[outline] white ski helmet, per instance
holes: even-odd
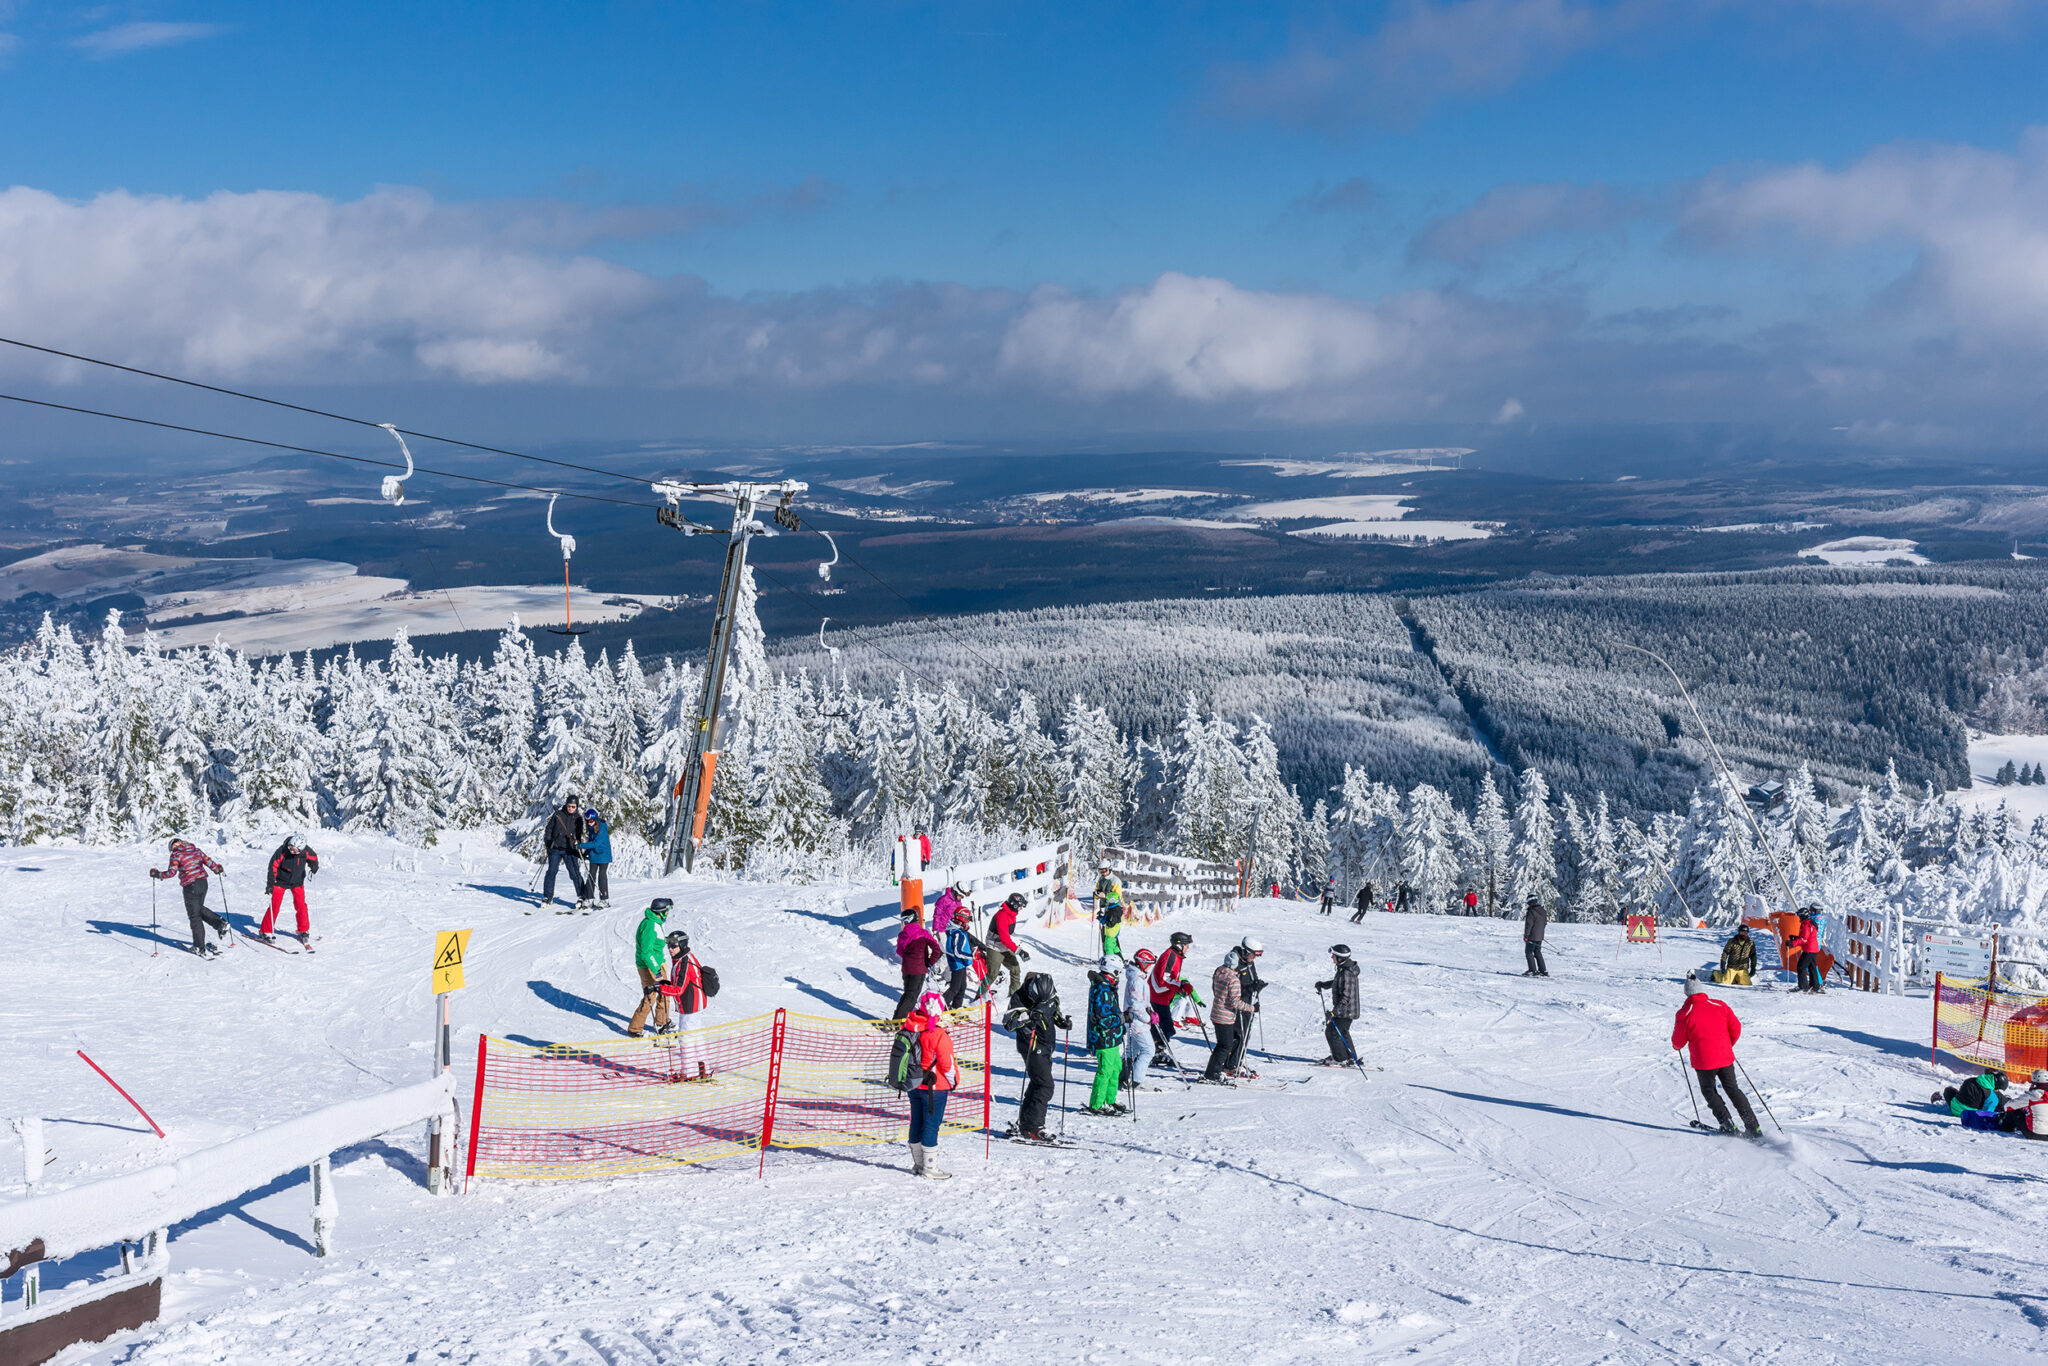
[[[1262,942],[1254,937],[1248,936],[1241,940],[1240,947],[1246,952],[1252,954],[1262,954],[1264,951]]]

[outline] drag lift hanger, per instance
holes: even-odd
[[[551,633],[567,636],[576,636],[588,633],[589,628],[574,628],[570,590],[569,562],[576,548],[575,537],[557,531],[552,525],[552,512],[559,494],[550,495],[546,522],[548,533],[558,540],[562,553],[564,569],[565,623],[562,628],[546,627]]]
[[[725,533],[729,537],[699,702],[693,743],[684,772],[670,794],[663,870],[690,869],[703,840],[709,800],[721,743],[720,709],[737,605],[751,537],[771,533],[755,515],[764,499],[780,497],[773,516],[776,523],[794,531],[799,526],[791,505],[795,496],[809,487],[803,482],[787,480],[774,484],[733,481],[718,483],[655,482],[651,488],[666,501],[657,511],[658,522],[689,535]],[[679,509],[684,498],[730,500],[734,517],[729,531],[690,522]]]
[[[414,472],[414,463],[407,445],[395,425],[387,423],[378,425],[389,432],[399,444],[406,461],[406,469],[403,476],[387,476],[382,480],[381,496],[395,506],[402,506],[405,500],[405,481],[410,479]]]

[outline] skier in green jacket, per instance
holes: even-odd
[[[667,897],[656,897],[646,909],[636,935],[635,964],[643,990],[642,999],[629,1024],[627,1032],[629,1037],[642,1038],[651,1008],[657,1031],[667,1029],[669,1021],[668,1000],[659,989],[668,969],[668,957],[663,927],[673,903]]]

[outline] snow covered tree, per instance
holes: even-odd
[[[1403,866],[1411,891],[1411,908],[1438,914],[1444,913],[1458,878],[1459,866],[1454,843],[1451,801],[1442,791],[1427,783],[1411,788],[1397,824]]]
[[[1515,808],[1512,847],[1509,859],[1507,883],[1509,914],[1517,912],[1532,898],[1549,908],[1554,908],[1557,900],[1557,873],[1555,857],[1557,834],[1556,822],[1549,803],[1549,787],[1540,770],[1532,768],[1522,774],[1520,795]]]

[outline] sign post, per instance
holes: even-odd
[[[437,932],[431,970],[431,983],[434,999],[431,1076],[439,1077],[452,1066],[452,1034],[450,1016],[449,994],[465,987],[464,962],[472,929]],[[429,1123],[428,1185],[431,1194],[444,1194],[453,1192],[452,1172],[453,1134],[444,1145],[445,1116],[438,1116]]]

